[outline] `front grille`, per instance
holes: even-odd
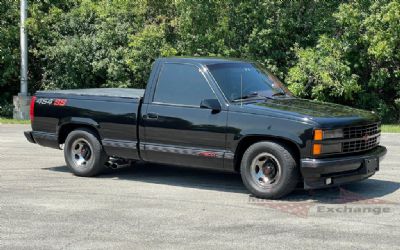
[[[349,142],[345,142],[342,144],[343,150],[343,152],[354,152],[365,151],[373,148],[377,146],[379,143],[378,137],[373,137],[375,138],[370,138],[366,140],[358,140]]]
[[[365,151],[375,148],[379,144],[380,138],[380,131],[379,124],[375,122],[375,124],[353,127],[344,128],[344,138],[350,140],[342,143],[342,151],[345,153]]]
[[[363,126],[352,127],[344,128],[344,138],[349,139],[356,138],[360,138],[366,135],[370,136],[378,134],[380,132],[379,130],[379,126],[376,122],[376,124],[367,125]]]

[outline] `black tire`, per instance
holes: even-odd
[[[300,178],[299,170],[294,155],[288,147],[282,144],[274,142],[265,141],[252,144],[245,152],[242,158],[240,170],[242,179],[244,184],[253,195],[260,198],[271,199],[278,199],[288,194],[294,190]],[[264,176],[259,177],[259,174]],[[265,162],[263,163],[263,161],[265,157]]]
[[[106,170],[105,162],[106,162],[108,158],[99,140],[93,132],[88,129],[82,128],[72,131],[67,137],[65,143],[64,150],[64,154],[65,160],[67,165],[75,175],[79,176],[88,177],[95,176],[101,173]],[[82,144],[80,150],[78,144]]]

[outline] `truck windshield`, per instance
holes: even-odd
[[[263,98],[271,98],[277,96],[283,97],[292,96],[289,90],[274,76],[269,72],[261,67],[261,66],[250,63],[220,63],[218,64],[206,65],[219,86],[228,100],[232,102],[239,101],[246,99]]]

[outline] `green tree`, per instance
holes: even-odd
[[[151,65],[157,57],[177,55],[192,56],[216,56],[235,57],[254,60],[264,65],[289,84],[291,89],[301,97],[334,102],[377,111],[388,121],[400,121],[400,49],[400,30],[399,0],[387,0],[375,1],[359,0],[345,1],[295,0],[291,1],[271,0],[241,1],[237,0],[30,0],[28,27],[29,31],[29,76],[30,90],[57,88],[120,87],[145,87]],[[19,0],[0,0],[0,107],[0,115],[10,115],[11,96],[19,92]]]
[[[373,2],[360,0],[342,4],[337,12],[332,15],[336,20],[334,32],[329,33],[319,39],[316,46],[297,50],[298,63],[290,69],[287,81],[290,85],[291,90],[299,96],[337,102],[376,111],[380,113],[386,122],[400,122],[400,41],[400,1],[385,1]]]
[[[0,116],[12,116],[12,108],[11,103],[12,99],[12,95],[18,93],[19,87],[19,67],[20,63],[19,58],[19,28],[18,24],[19,20],[19,12],[18,5],[19,1],[13,0],[0,0],[0,73]]]
[[[42,88],[77,88],[100,87],[121,87],[134,86],[132,73],[124,58],[128,52],[129,37],[140,29],[141,24],[144,20],[144,14],[141,10],[141,1],[118,0],[108,1],[97,1],[81,0],[73,1],[66,7],[53,6],[44,12],[43,7],[40,3],[32,7],[32,16],[29,22],[36,46],[32,52],[35,57],[40,58],[43,77],[40,80]]]
[[[150,67],[156,58],[161,57],[166,57],[176,55],[177,51],[169,44],[166,38],[166,24],[157,25],[153,24],[147,26],[140,32],[130,37],[131,42],[129,43],[130,51],[127,55],[127,62],[134,75],[134,79],[136,82],[136,86],[144,88],[147,82],[150,73],[151,67]]]

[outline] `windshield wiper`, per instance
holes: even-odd
[[[286,96],[286,93],[284,92],[278,92],[273,94],[272,93],[272,97],[279,96]]]
[[[233,102],[237,102],[250,99],[269,99],[269,97],[263,96],[256,92],[251,92],[253,93],[250,93],[240,97],[234,99]]]

